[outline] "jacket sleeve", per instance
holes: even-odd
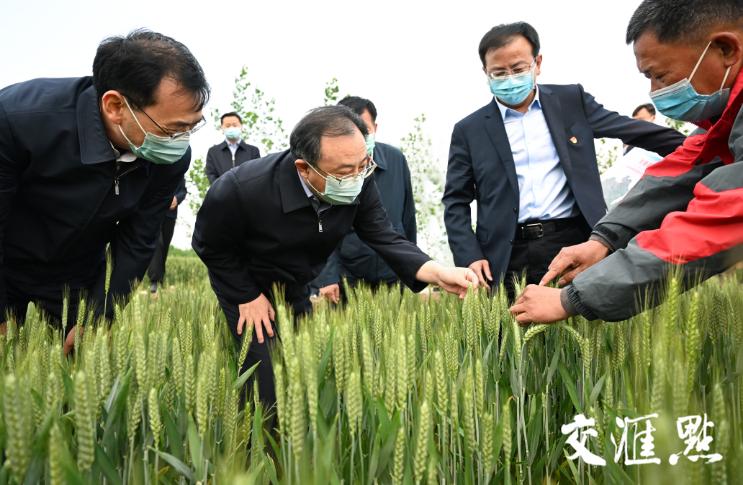
[[[205,169],[206,175],[211,186],[214,182],[219,176],[216,165],[216,159],[214,146],[208,150],[207,155]]]
[[[678,131],[649,122],[628,117],[606,109],[590,94],[584,91],[579,83],[578,88],[586,118],[594,133],[594,138],[612,138],[621,139],[625,144],[640,147],[663,156],[670,154],[683,143],[686,137]]]
[[[646,306],[656,305],[659,300],[659,288],[663,283],[669,271],[674,269],[681,273],[686,288],[724,270],[743,259],[743,111],[738,115],[730,137],[730,149],[735,160],[728,165],[706,164],[715,168],[694,186],[690,201],[685,211],[670,211],[663,219],[659,228],[642,232],[633,238],[627,248],[618,251],[576,277],[572,284],[564,289],[571,306],[589,319],[599,318],[612,321],[626,319],[642,310]],[[655,193],[655,197],[667,197],[666,193]],[[683,184],[687,181],[683,178],[678,181]]]
[[[642,177],[617,206],[601,219],[594,228],[593,233],[613,250],[622,249],[639,232],[657,228],[665,216],[672,211],[683,210],[693,198],[693,191],[696,184],[715,169],[723,164],[718,160],[710,160],[706,163],[698,163],[707,134],[703,134],[687,138],[683,145],[662,160],[648,167]]]
[[[6,225],[11,211],[12,202],[20,183],[21,175],[28,164],[28,160],[25,160],[13,137],[10,124],[3,106],[0,101],[0,323],[5,321],[7,308],[7,304],[4,261],[4,238]]]
[[[177,200],[178,205],[180,205],[185,199],[187,194],[187,190],[185,178],[184,176],[179,183],[175,193],[175,196]]]
[[[190,147],[183,158],[174,165],[166,167],[153,167],[153,170],[161,170],[149,181],[149,186],[135,212],[127,218],[118,222],[115,235],[111,242],[111,252],[113,263],[106,309],[106,317],[113,317],[113,302],[124,302],[128,300],[134,282],[141,280],[153,256],[161,224],[171,203],[178,184],[182,181],[190,162],[191,152]],[[99,293],[97,300],[101,302],[103,298]]]
[[[486,259],[472,229],[471,204],[475,197],[475,183],[470,152],[460,126],[455,124],[451,141],[444,194],[442,200],[445,206],[444,219],[450,247],[454,257],[454,261],[457,266],[469,266],[472,262]]]
[[[240,239],[250,232],[244,212],[244,205],[241,199],[239,185],[233,172],[229,172],[217,180],[209,190],[197,215],[192,242],[192,247],[208,268],[212,286],[219,295],[231,303],[237,305],[252,301],[260,296],[261,292],[240,252]]]
[[[402,222],[405,235],[408,240],[413,243],[417,243],[417,231],[416,210],[410,170],[406,158],[402,154],[404,185],[404,197],[402,218]]]
[[[375,181],[370,177],[366,183],[359,197],[359,207],[356,214],[353,225],[357,235],[376,252],[377,252],[405,284],[415,292],[421,291],[427,284],[417,280],[416,275],[421,266],[432,259],[424,253],[414,244],[395,231],[381,202],[379,192]]]
[[[314,279],[314,285],[320,288],[334,284],[340,283],[341,279],[341,263],[339,254],[341,241],[338,247],[331,253],[325,266],[319,275]]]

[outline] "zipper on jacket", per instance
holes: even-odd
[[[140,165],[136,165],[133,167],[131,167],[121,173],[118,173],[121,166],[121,162],[117,162],[116,169],[117,174],[114,179],[114,192],[116,196],[120,195],[119,182],[120,178],[137,169]]]
[[[319,233],[323,233],[322,217],[322,213],[318,213],[318,231]]]

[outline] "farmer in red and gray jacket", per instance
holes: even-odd
[[[644,306],[658,304],[659,289],[672,268],[680,269],[687,284],[700,281],[723,271],[743,259],[743,76],[743,2],[739,0],[645,0],[634,13],[627,30],[627,43],[633,43],[638,69],[651,81],[651,97],[658,110],[670,118],[693,122],[706,132],[689,137],[674,153],[647,169],[642,178],[621,203],[597,223],[588,242],[565,248],[554,259],[540,285],[529,285],[510,310],[521,324],[559,321],[572,314],[580,314],[589,319],[623,320],[641,311]],[[557,277],[562,290],[543,286]]]

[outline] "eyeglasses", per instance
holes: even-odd
[[[373,160],[369,154],[364,160],[364,165],[358,173],[339,177],[325,172],[320,169],[315,167],[311,164],[307,164],[319,175],[325,178],[329,178],[333,179],[341,186],[358,182],[358,180],[362,180],[368,178],[378,166]]]
[[[135,106],[135,110],[136,109],[141,112],[163,133],[172,140],[176,140],[184,137],[189,136],[205,126],[206,122],[205,118],[202,115],[201,119],[188,130],[181,132],[175,132],[166,128],[162,126],[157,122],[143,109]],[[124,97],[125,101],[130,104],[126,97]]]
[[[492,80],[496,80],[505,78],[509,76],[513,76],[523,74],[529,72],[535,64],[537,60],[535,60],[529,64],[523,63],[516,66],[512,70],[502,69],[497,69],[493,71],[486,73],[487,77]]]

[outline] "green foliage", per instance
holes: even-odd
[[[665,120],[666,125],[678,131],[687,136],[696,128],[693,124],[678,120],[666,117]]]
[[[444,175],[445,169],[439,161],[433,156],[431,139],[425,132],[425,126],[426,118],[425,114],[421,114],[414,119],[413,129],[401,140],[401,150],[405,155],[410,169],[415,203],[418,232],[418,245],[432,257],[441,262],[450,263],[452,259],[449,249],[443,221],[444,206],[440,199],[444,189]]]
[[[339,94],[340,90],[338,80],[338,79],[334,77],[326,83],[324,90],[324,98],[323,105],[328,106],[337,104],[339,98]]]
[[[188,182],[190,186],[188,201],[189,207],[195,215],[197,213],[206,195],[206,193],[209,187],[209,181],[206,175],[204,158],[200,157],[192,161],[187,174]]]
[[[735,277],[715,278],[685,295],[677,282],[670,283],[664,304],[621,323],[587,322],[581,318],[525,330],[513,323],[504,294],[469,293],[464,301],[448,295],[428,299],[394,288],[373,293],[363,288],[350,292],[348,305],[339,309],[322,304],[294,327],[285,303],[276,307],[282,335],[271,356],[277,385],[278,407],[266,411],[243,386],[246,376],[237,376],[238,362],[247,349],[235,346],[213,296],[203,267],[194,257],[176,256],[167,263],[176,285],[153,296],[138,290],[110,328],[88,325],[73,356],[62,356],[62,331],[49,329],[32,307],[24,328],[11,323],[0,339],[0,442],[6,461],[0,473],[2,483],[380,483],[725,483],[743,475],[743,374],[743,302],[740,284]],[[637,417],[654,412],[660,415],[654,422],[655,453],[662,465],[628,466],[614,463],[610,436],[620,437],[615,417]],[[670,467],[668,457],[686,446],[677,436],[676,417],[706,413],[712,421],[710,451],[723,454],[723,460],[711,466],[682,457],[678,465]],[[588,439],[589,450],[607,459],[607,467],[590,467],[566,458],[572,451],[560,429],[579,413],[595,419],[598,436]]]
[[[606,138],[602,138],[595,141],[595,146],[597,158],[597,163],[600,174],[604,174],[608,169],[612,167],[621,156],[621,145],[616,144],[613,139],[608,142]]]
[[[248,75],[248,67],[244,66],[236,78],[233,93],[233,99],[230,105],[231,111],[237,112],[243,120],[242,129],[242,139],[257,146],[264,155],[269,153],[283,150],[288,147],[288,138],[283,123],[283,119],[276,113],[275,99],[268,96],[264,91],[253,84]],[[186,177],[190,187],[189,206],[195,215],[201,205],[210,184],[205,173],[205,156],[195,158]],[[220,131],[220,119],[222,112],[214,111],[212,115],[215,128]]]

